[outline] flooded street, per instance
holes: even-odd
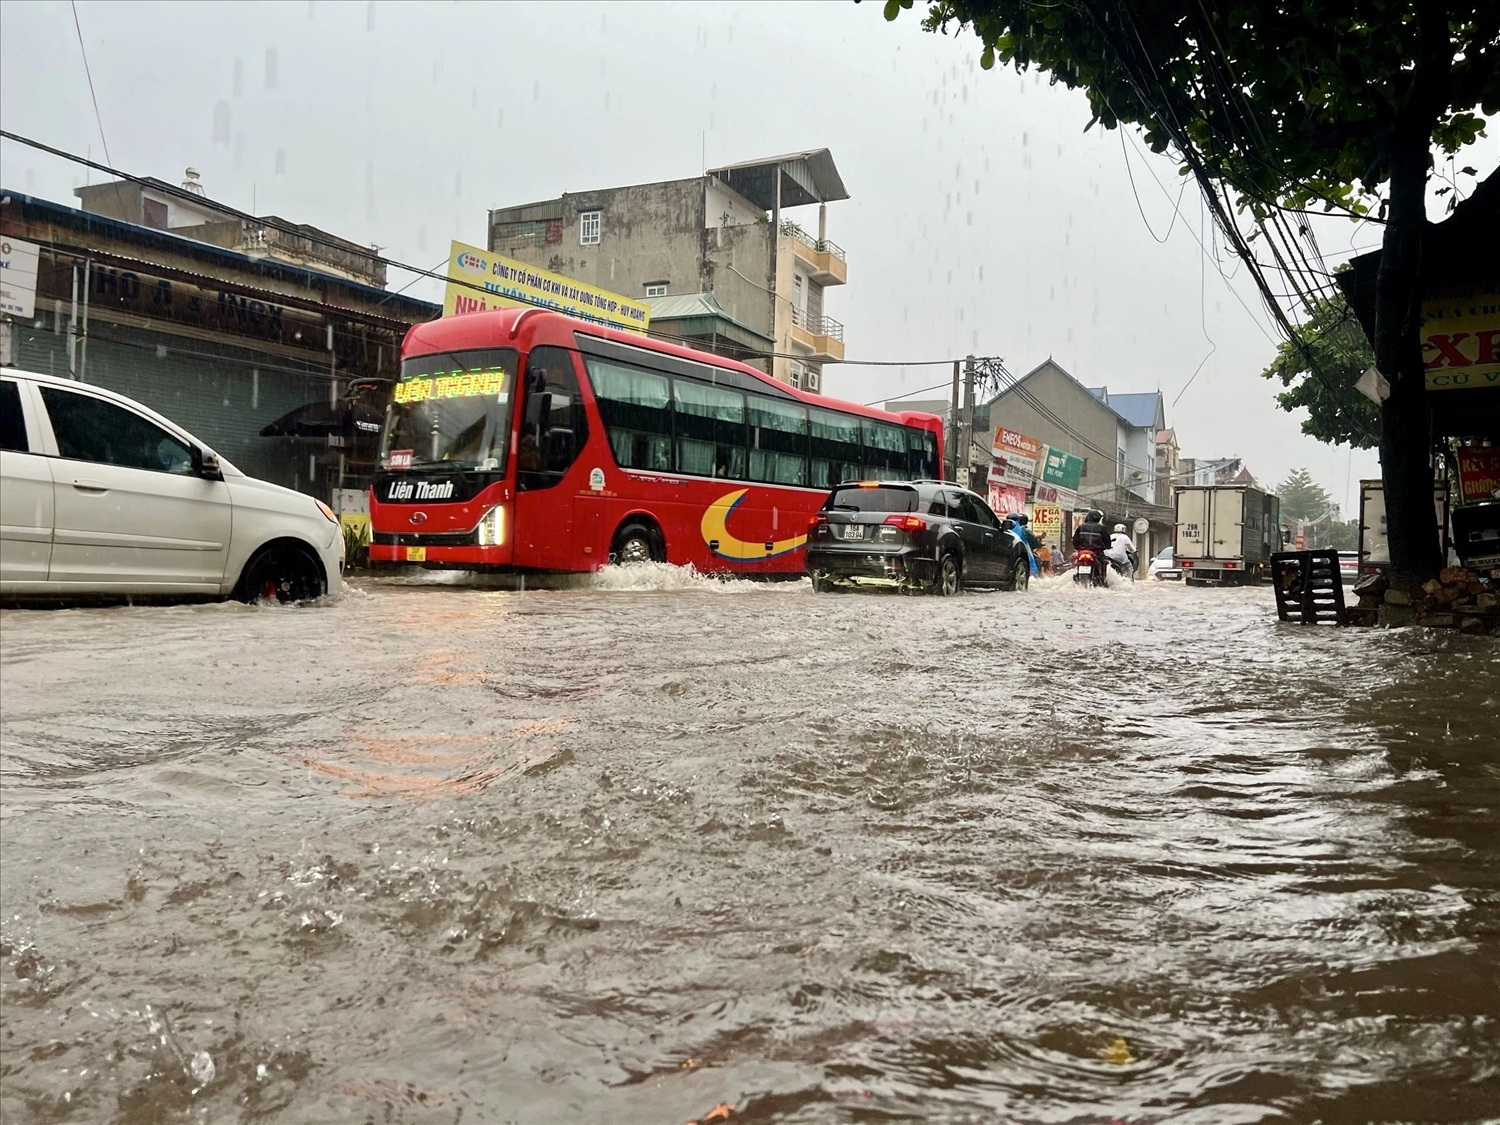
[[[1317,631],[1276,625],[1269,590],[1195,590],[1149,583],[1099,592],[1049,580],[1020,595],[974,593],[955,599],[813,594],[807,584],[723,584],[651,567],[574,589],[514,592],[365,581],[325,608],[174,607],[3,613],[0,1118],[9,1121],[685,1123],[728,1104],[743,1122],[1311,1123],[1500,1120],[1500,654],[1493,640],[1421,631]]]

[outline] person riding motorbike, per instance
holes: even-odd
[[[1028,559],[1032,576],[1039,576],[1040,570],[1036,553],[1040,546],[1040,541],[1031,530],[1029,526],[1029,517],[1023,513],[1011,513],[1007,518],[1012,525],[1011,532],[1027,549]]]
[[[1133,575],[1136,569],[1137,558],[1132,539],[1127,535],[1124,523],[1116,523],[1105,556],[1123,574]]]
[[[1084,550],[1092,551],[1094,558],[1092,567],[1096,580],[1102,585],[1106,563],[1104,555],[1109,541],[1102,522],[1104,514],[1098,510],[1090,510],[1086,515],[1084,521],[1073,532],[1073,546],[1075,553]]]

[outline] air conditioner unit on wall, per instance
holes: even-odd
[[[813,393],[821,393],[821,372],[811,369],[805,369],[803,375],[801,388]]]

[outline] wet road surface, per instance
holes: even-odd
[[[231,605],[0,613],[0,1118],[9,1121],[686,1123],[726,1104],[746,1122],[1338,1122],[1500,1120],[1500,651],[1492,640],[1418,631],[1315,631],[1275,625],[1269,593],[1153,585],[1091,593],[1060,582],[951,600],[816,594],[801,585],[721,584],[653,568],[579,588],[524,593],[364,582],[330,606],[295,610]]]

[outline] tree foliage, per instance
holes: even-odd
[[[1169,151],[1196,180],[1216,222],[1244,263],[1283,333],[1300,347],[1305,343],[1266,272],[1275,269],[1311,314],[1331,290],[1302,212],[1316,207],[1358,215],[1374,212],[1385,225],[1375,287],[1372,343],[1376,365],[1392,388],[1380,411],[1380,452],[1388,517],[1392,583],[1413,589],[1442,566],[1431,492],[1429,417],[1420,344],[1422,260],[1430,229],[1425,210],[1434,150],[1450,155],[1484,134],[1482,114],[1500,113],[1500,2],[1487,0],[928,0],[925,26],[934,32],[969,27],[980,37],[982,66],[1036,67],[1088,96],[1095,124],[1139,126],[1156,152]],[[1500,192],[1500,176],[1492,171],[1464,205],[1471,209]],[[895,20],[914,0],[886,0],[885,17]],[[1234,209],[1250,212],[1256,228],[1247,238],[1239,228]],[[1274,262],[1260,262],[1254,238]],[[1303,355],[1318,370],[1311,347]]]
[[[982,40],[981,66],[1010,65],[1023,72],[1035,65],[1066,86],[1085,90],[1096,122],[1110,129],[1127,122],[1141,127],[1153,151],[1181,150],[1184,139],[1201,153],[1207,177],[1231,185],[1251,209],[1320,207],[1363,214],[1391,172],[1390,135],[1415,86],[1415,72],[1423,47],[1417,8],[1442,0],[1334,4],[1323,0],[932,0],[923,23],[931,31],[970,27]],[[1447,3],[1446,24],[1453,48],[1429,140],[1444,153],[1453,153],[1483,134],[1483,114],[1500,113],[1500,5],[1492,0]],[[885,17],[894,20],[913,0],[886,0]]]
[[[1288,388],[1275,396],[1281,408],[1289,412],[1307,410],[1301,431],[1324,442],[1369,449],[1379,443],[1380,412],[1375,403],[1353,387],[1355,383],[1373,362],[1373,350],[1347,304],[1341,296],[1316,302],[1311,315],[1301,326],[1301,343],[1282,342],[1275,358],[1262,374]],[[1312,363],[1317,365],[1318,375],[1314,375]]]
[[[1319,519],[1327,514],[1332,502],[1328,492],[1314,481],[1308,469],[1304,467],[1292,471],[1286,480],[1275,489],[1280,502],[1280,511],[1283,519],[1307,520]]]

